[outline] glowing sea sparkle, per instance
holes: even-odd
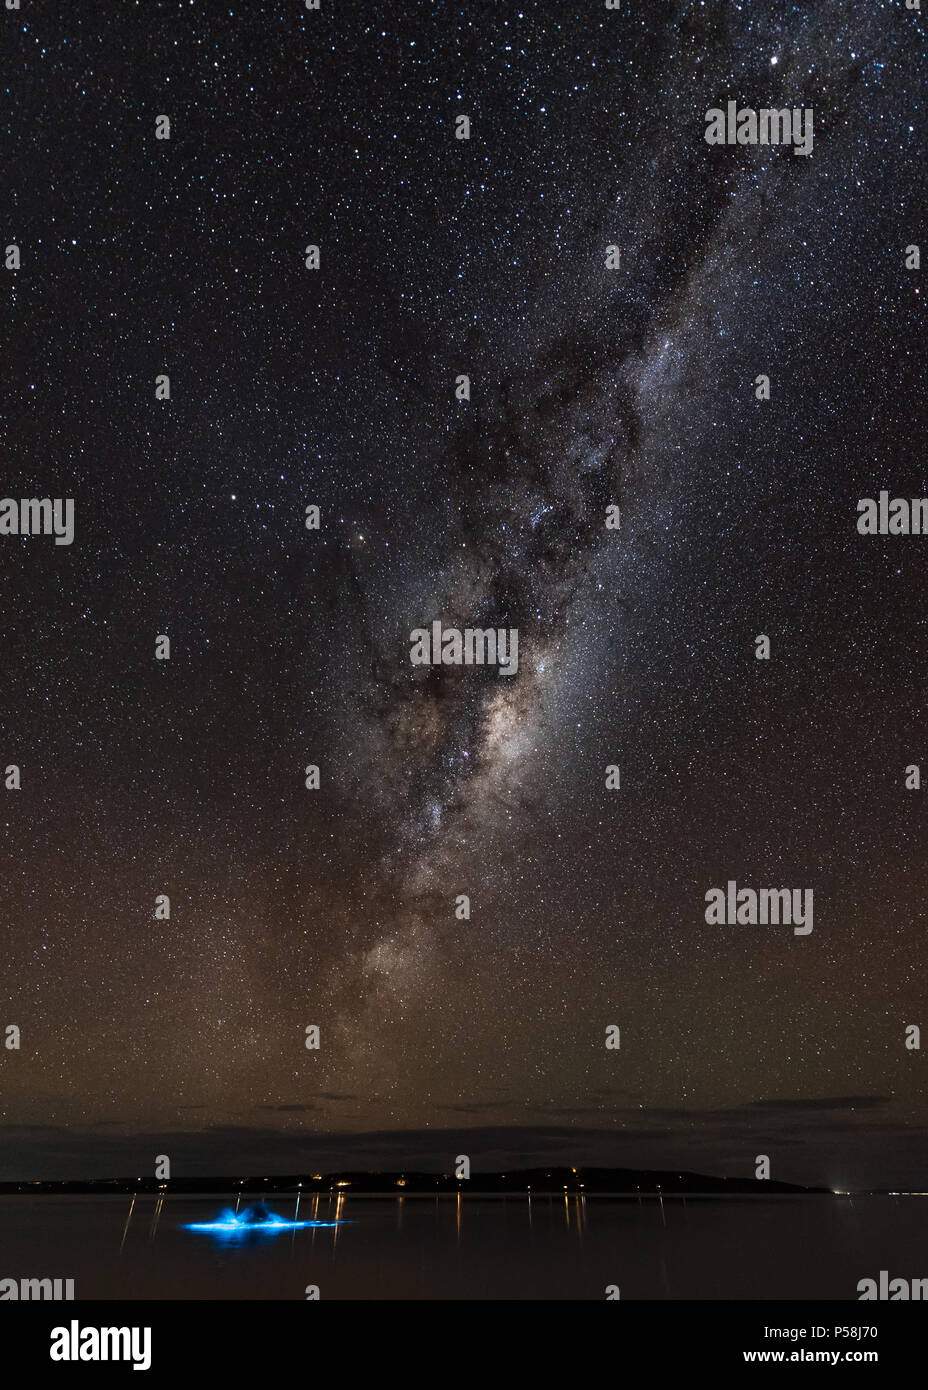
[[[244,1236],[252,1232],[264,1232],[275,1233],[305,1228],[330,1227],[346,1224],[340,1221],[327,1221],[315,1220],[301,1221],[284,1219],[273,1214],[265,1218],[255,1219],[249,1210],[239,1214],[227,1208],[217,1221],[202,1223],[186,1223],[183,1228],[228,1237]]]

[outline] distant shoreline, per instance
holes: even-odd
[[[621,1197],[716,1197],[720,1196],[875,1195],[871,1193],[839,1194],[827,1188],[745,1178],[724,1178],[694,1173],[595,1168],[581,1169],[546,1168],[518,1170],[505,1173],[478,1173],[463,1181],[451,1175],[411,1171],[371,1172],[343,1171],[324,1175],[308,1174],[188,1177],[159,1180],[152,1177],[63,1180],[24,1180],[0,1182],[0,1195],[254,1195],[335,1194],[384,1197],[457,1195],[486,1196],[542,1196],[591,1195]]]

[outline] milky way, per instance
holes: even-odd
[[[853,521],[859,496],[925,494],[920,284],[902,253],[923,234],[923,19],[897,5],[755,4],[366,6],[122,16],[111,4],[14,18],[4,59],[14,104],[7,240],[22,243],[23,269],[7,277],[5,495],[75,497],[75,545],[2,538],[6,622],[5,761],[23,764],[24,792],[7,798],[8,1012],[29,1042],[3,1069],[11,1168],[119,1165],[169,1144],[211,1171],[244,1154],[286,1170],[305,1160],[444,1162],[464,1144],[486,1165],[548,1155],[746,1171],[761,1138],[778,1153],[778,1177],[842,1182],[917,1169],[926,1117],[921,1063],[898,1042],[921,1008],[924,812],[901,772],[924,754],[924,560],[917,538],[860,540]],[[704,891],[726,879],[814,886],[817,924],[811,937],[706,926]],[[706,144],[705,111],[726,104],[815,108],[815,151]],[[519,670],[412,665],[408,634],[433,623],[519,629]],[[150,920],[155,894],[171,894],[171,923]],[[152,661],[156,633],[172,635],[171,662]],[[171,374],[171,402],[154,401],[157,373]],[[157,113],[172,115],[171,141],[153,139]],[[608,1024],[622,1025],[621,1053],[602,1046]],[[306,244],[321,246],[320,271],[304,270]],[[759,633],[772,640],[771,662],[753,659]],[[322,510],[318,533],[301,524],[308,503]],[[322,1029],[318,1053],[302,1046],[308,1024]],[[305,790],[305,765],[320,766],[320,790]],[[471,140],[453,138],[458,114],[470,116]]]

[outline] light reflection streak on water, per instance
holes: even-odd
[[[134,1209],[137,1194],[133,1194],[129,1210],[123,1231],[120,1247],[120,1253],[122,1253]]]
[[[312,1225],[311,1250],[315,1247],[316,1231],[319,1225],[318,1216],[320,1195],[317,1191],[315,1195],[312,1211]]]
[[[343,1221],[342,1212],[345,1194],[339,1191],[336,1202],[335,1221],[335,1229],[333,1239],[332,1253],[334,1258],[338,1238],[339,1228]]]
[[[295,1237],[297,1226],[299,1219],[299,1209],[301,1197],[301,1190],[298,1188],[293,1218],[294,1227],[291,1236],[291,1251],[295,1244]]]
[[[154,1242],[164,1201],[163,1196],[159,1196],[154,1209],[152,1223],[149,1235],[149,1241]]]

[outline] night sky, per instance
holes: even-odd
[[[499,1168],[549,1161],[682,1168],[753,1177],[755,1154],[770,1154],[771,1177],[815,1184],[924,1187],[928,1085],[924,1051],[905,1048],[906,1026],[927,1026],[928,789],[906,790],[908,764],[928,775],[926,537],[857,533],[859,498],[928,496],[921,274],[904,260],[925,239],[924,18],[901,3],[626,1],[616,13],[595,0],[271,3],[24,3],[2,13],[3,188],[0,242],[20,246],[21,269],[0,271],[3,497],[74,498],[75,542],[0,535],[3,662],[0,764],[21,766],[22,790],[2,789],[2,1018],[22,1029],[21,1049],[0,1051],[1,1178],[153,1174],[156,1154],[171,1155],[173,1175],[359,1167]],[[410,630],[442,623],[519,629],[519,671],[411,665]],[[814,151],[705,143],[706,111],[732,100],[748,108],[813,107]],[[814,889],[814,927],[706,924],[706,891],[727,884]],[[170,920],[154,919],[156,895],[170,895]]]

